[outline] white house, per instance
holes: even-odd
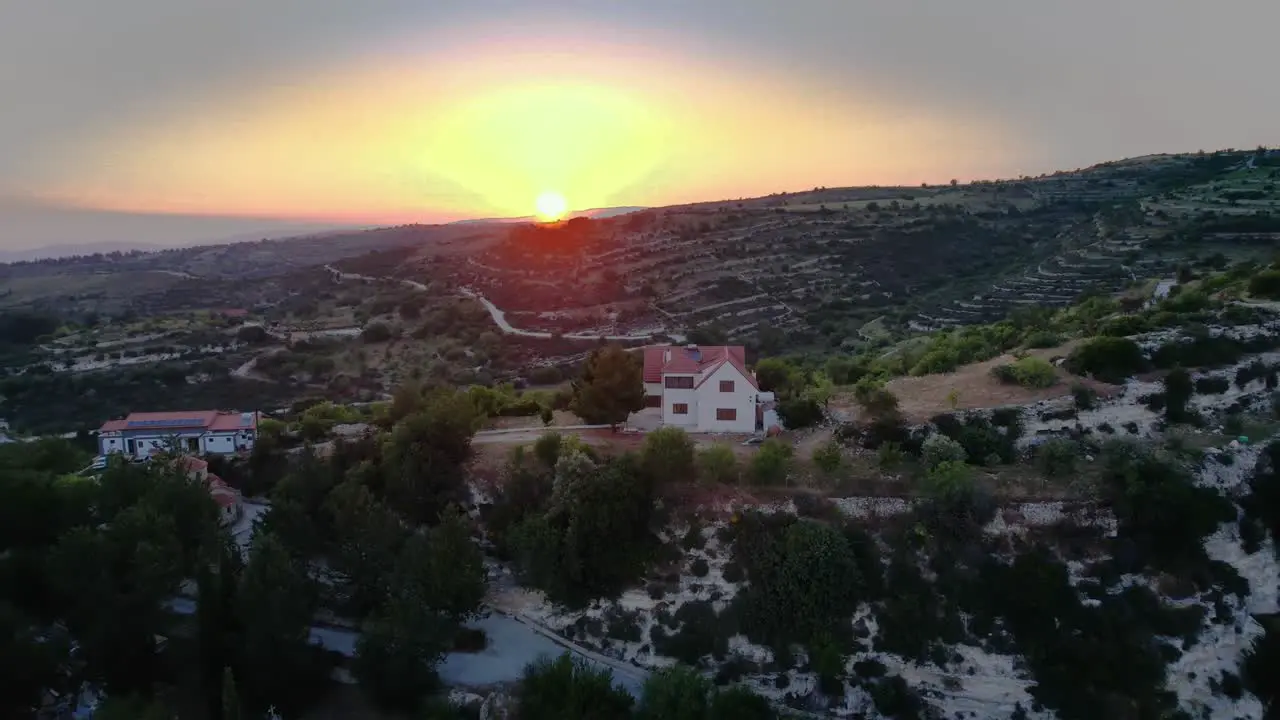
[[[123,453],[135,459],[146,460],[153,451],[170,449],[170,443],[176,442],[178,451],[199,454],[229,455],[252,449],[255,441],[259,416],[257,412],[227,412],[212,410],[150,413],[132,413],[124,419],[107,421],[98,432],[99,454]]]
[[[663,424],[677,426],[696,432],[752,433],[759,428],[759,391],[753,374],[746,369],[744,348],[740,346],[704,346],[689,345],[646,348],[644,352],[643,375],[647,406],[661,408]]]

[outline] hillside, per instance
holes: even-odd
[[[284,707],[289,716],[543,720],[652,717],[779,718],[1130,720],[1275,717],[1280,698],[1280,284],[1275,153],[1226,153],[1141,158],[1043,178],[953,187],[836,189],[654,210],[548,226],[396,228],[285,243],[11,265],[0,322],[0,413],[16,442],[0,447],[0,575],[34,581],[2,583],[3,621],[32,670],[13,681],[14,698],[39,698],[50,685],[200,707],[196,716],[240,692],[256,707]],[[602,406],[642,384],[630,348],[661,339],[743,341],[760,390],[774,393],[785,430],[770,439],[653,429],[634,408]],[[243,495],[243,515],[219,532],[207,495],[159,464],[116,463],[84,483],[92,438],[33,440],[29,435],[91,428],[128,410],[264,409],[252,454],[212,458],[208,469]],[[529,665],[539,653],[565,651],[577,664]],[[255,257],[259,274],[231,277]]]

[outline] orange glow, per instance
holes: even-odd
[[[398,222],[474,217],[527,215],[533,197],[541,217],[548,187],[580,209],[625,205],[659,205],[750,196],[819,186],[933,182],[992,173],[1023,150],[1016,135],[992,120],[939,109],[908,107],[872,89],[833,89],[777,75],[732,59],[705,60],[673,47],[607,41],[596,29],[534,43],[500,35],[466,45],[430,44],[433,52],[381,53],[317,70],[307,78],[267,78],[258,92],[210,92],[205,100],[117,128],[87,145],[69,145],[59,163],[67,173],[46,195],[86,206],[129,211],[205,213]]]

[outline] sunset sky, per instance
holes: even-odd
[[[40,2],[0,1],[0,248],[133,237],[148,242],[181,242],[222,233],[283,230],[288,223],[369,224],[531,214],[539,194],[562,193],[571,209],[734,198],[819,186],[936,182],[1033,174],[1148,153],[1280,144],[1280,91],[1276,91],[1274,29],[1280,26],[1280,3],[1270,0],[1171,3],[1166,0],[892,0],[789,0],[594,2],[367,0],[135,0]],[[145,222],[161,213],[189,219],[176,227]]]

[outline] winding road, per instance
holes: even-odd
[[[479,301],[487,310],[493,321],[504,334],[538,338],[552,338],[554,333],[546,331],[535,331],[516,328],[507,321],[504,312],[481,294],[464,286],[460,291],[462,295]],[[395,281],[419,291],[427,291],[427,286],[417,281],[393,278],[380,278],[341,271],[329,265],[324,265],[325,269],[332,273],[339,281],[346,279],[377,281]],[[603,335],[584,333],[563,333],[561,337],[572,340],[640,341],[652,339],[653,333],[621,335]]]

